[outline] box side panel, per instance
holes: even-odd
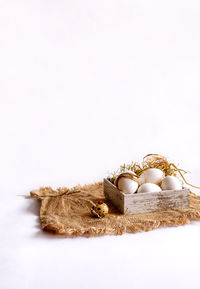
[[[118,208],[121,213],[124,213],[124,197],[123,193],[120,192],[111,182],[106,179],[104,179],[104,193],[105,197],[109,200]]]
[[[173,209],[180,209],[187,208],[189,205],[189,196],[190,192],[187,188],[182,190],[174,191],[164,191],[156,193],[150,193],[129,195],[124,197],[124,213],[127,214],[133,214],[149,212],[158,211],[162,211]]]

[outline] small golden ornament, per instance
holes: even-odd
[[[108,215],[108,207],[103,201],[99,201],[96,205],[93,205],[91,209],[91,213],[94,217],[101,218],[105,216],[107,213]]]

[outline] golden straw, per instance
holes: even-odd
[[[185,178],[181,172],[175,165],[176,164],[170,163],[170,166],[173,166],[176,170],[181,176],[185,183],[188,185],[197,189],[200,189],[200,187],[198,187],[187,182]]]

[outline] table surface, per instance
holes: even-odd
[[[0,220],[1,240],[0,255],[1,277],[1,288],[7,289],[13,287],[23,289],[27,288],[31,289],[38,288],[62,288],[65,284],[71,288],[87,288],[92,285],[96,288],[102,288],[102,281],[104,284],[104,288],[119,288],[123,285],[126,288],[167,288],[165,289],[181,287],[182,288],[199,288],[200,284],[199,277],[199,263],[200,253],[199,249],[200,235],[200,222],[193,222],[188,225],[178,227],[164,228],[149,232],[142,232],[135,234],[125,234],[121,236],[107,236],[91,238],[77,237],[79,238],[69,238],[54,235],[41,231],[39,219],[39,205],[38,201],[31,199],[27,199],[17,195],[11,197],[6,197],[1,200],[0,208],[2,217]]]
[[[74,1],[24,0],[18,1],[9,0],[0,2],[0,149],[0,289],[54,289],[58,288],[81,289],[96,288],[175,289],[200,289],[199,269],[200,251],[200,222],[194,222],[184,226],[159,229],[148,233],[126,234],[122,236],[107,236],[92,238],[79,238],[71,239],[51,235],[41,231],[39,220],[39,206],[35,200],[27,199],[19,195],[28,195],[30,190],[45,186],[72,186],[102,180],[105,176],[125,162],[140,161],[147,153],[159,153],[165,155],[181,168],[191,172],[186,175],[187,180],[196,185],[200,185],[199,145],[200,141],[199,126],[200,120],[200,38],[199,34],[200,20],[199,14],[200,4],[199,0],[148,1],[117,0],[103,1],[79,0]]]

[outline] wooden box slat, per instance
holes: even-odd
[[[126,194],[121,191],[107,179],[104,179],[104,191],[105,197],[111,201],[119,210],[122,214],[134,214],[165,210],[174,209],[181,209],[189,207],[189,193],[190,193],[189,189],[175,190],[171,190],[163,191],[152,193]]]

